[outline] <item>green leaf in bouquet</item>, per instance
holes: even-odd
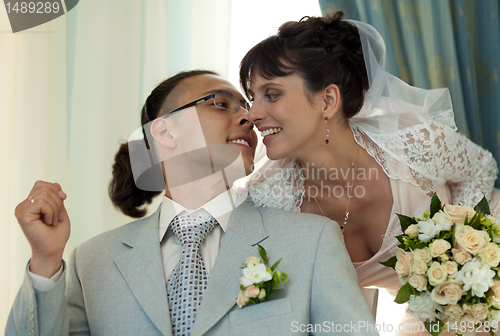
[[[411,295],[413,294],[414,290],[412,286],[408,283],[406,283],[406,284],[402,286],[398,292],[397,297],[396,295],[395,302],[398,303],[403,303],[408,302]]]
[[[266,265],[268,265],[268,260],[267,253],[265,249],[265,248],[260,245],[258,245],[258,248],[259,254]]]
[[[414,218],[406,216],[401,214],[397,214],[397,215],[399,218],[402,230],[402,232],[405,232],[408,227],[413,224],[417,224],[417,222]]]
[[[427,246],[427,244],[420,241],[415,241],[408,245],[409,249],[413,251],[413,250],[417,249],[421,249]]]
[[[396,256],[393,257],[384,262],[379,261],[379,263],[387,267],[390,267],[394,269],[396,264],[397,260]]]
[[[432,195],[430,207],[431,216],[430,216],[431,218],[438,212],[442,209],[442,205],[440,200],[436,193],[435,193]]]
[[[434,322],[424,322],[424,324],[427,330],[431,335],[436,336],[440,334],[443,328],[443,324],[441,320],[438,319]]]
[[[273,273],[275,270],[278,266],[282,259],[281,257],[277,262],[272,265],[271,270]]]
[[[476,213],[469,222],[468,224],[475,229],[478,230],[480,229],[481,223],[480,213],[478,212],[476,212]]]
[[[405,242],[404,237],[408,236],[406,234],[402,234],[395,237],[401,244],[404,244]]]
[[[493,329],[490,328],[488,331],[489,332],[491,336],[495,336],[495,334],[493,330]]]
[[[477,204],[474,208],[475,211],[490,215],[491,214],[490,211],[489,205],[487,200],[486,197],[483,196],[482,200]]]

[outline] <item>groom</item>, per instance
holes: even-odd
[[[167,117],[150,120],[146,134],[163,172],[166,190],[162,205],[154,214],[93,238],[74,250],[67,265],[58,257],[47,262],[48,250],[64,246],[70,231],[61,230],[51,245],[44,243],[44,237],[30,226],[28,219],[48,215],[38,203],[54,201],[45,196],[65,198],[58,184],[37,182],[30,195],[16,210],[16,215],[33,251],[28,271],[10,314],[6,330],[6,335],[248,335],[286,335],[298,332],[316,334],[335,332],[343,334],[366,335],[375,334],[373,320],[359,288],[357,277],[344,246],[339,226],[325,217],[254,207],[230,187],[235,179],[251,171],[256,142],[253,126],[248,119],[244,98],[231,84],[215,74],[207,73],[186,77],[166,99]],[[282,286],[284,290],[268,301],[239,308],[236,301],[240,291],[241,267],[249,256],[258,256],[257,243],[267,249],[271,264],[283,257],[278,269],[288,274],[288,282]],[[200,230],[206,236],[199,249],[186,250],[181,232],[188,236],[190,232],[184,231],[182,222],[200,218],[213,226]],[[181,264],[191,262],[186,253],[196,260],[202,277],[199,291],[179,283],[185,280]],[[136,184],[150,187],[152,183],[144,182],[136,165],[134,173]],[[65,209],[55,226],[60,227],[69,223]],[[184,302],[174,294],[187,293],[188,299]],[[130,152],[132,168],[139,154]],[[235,98],[242,105],[234,107]],[[193,305],[191,299],[200,303]]]

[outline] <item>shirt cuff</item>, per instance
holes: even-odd
[[[50,278],[50,279],[30,272],[29,267],[29,263],[28,261],[27,270],[28,274],[34,288],[41,292],[47,292],[51,290],[55,287],[57,282],[61,277],[63,275],[64,269],[64,261],[62,264],[60,268],[57,273]]]

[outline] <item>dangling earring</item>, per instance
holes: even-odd
[[[330,131],[327,127],[326,133],[327,131],[325,143],[328,145],[329,143],[329,133]],[[328,128],[328,122],[329,122],[327,117],[325,117],[325,124]]]

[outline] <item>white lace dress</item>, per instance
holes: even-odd
[[[350,125],[357,143],[366,150],[381,166],[389,178],[392,191],[393,201],[390,220],[380,250],[369,260],[354,263],[361,287],[373,286],[384,288],[395,295],[400,287],[397,275],[391,268],[385,267],[379,263],[393,257],[399,241],[394,237],[402,233],[397,214],[422,217],[424,211],[428,210],[430,202],[429,194],[436,191],[443,203],[473,206],[479,202],[485,194],[489,200],[493,216],[499,213],[500,190],[493,190],[498,171],[496,162],[490,152],[483,149],[450,128],[437,122],[428,120],[412,120],[416,116],[400,116],[397,123],[391,122],[386,125],[398,125],[394,131],[372,132],[370,125],[377,121],[372,118],[351,121]],[[288,211],[300,211],[304,192],[304,179],[297,159],[277,161],[268,161],[258,169],[261,175],[252,177],[248,183],[249,193],[252,202],[257,206],[281,208]],[[376,129],[384,128],[379,124]]]

